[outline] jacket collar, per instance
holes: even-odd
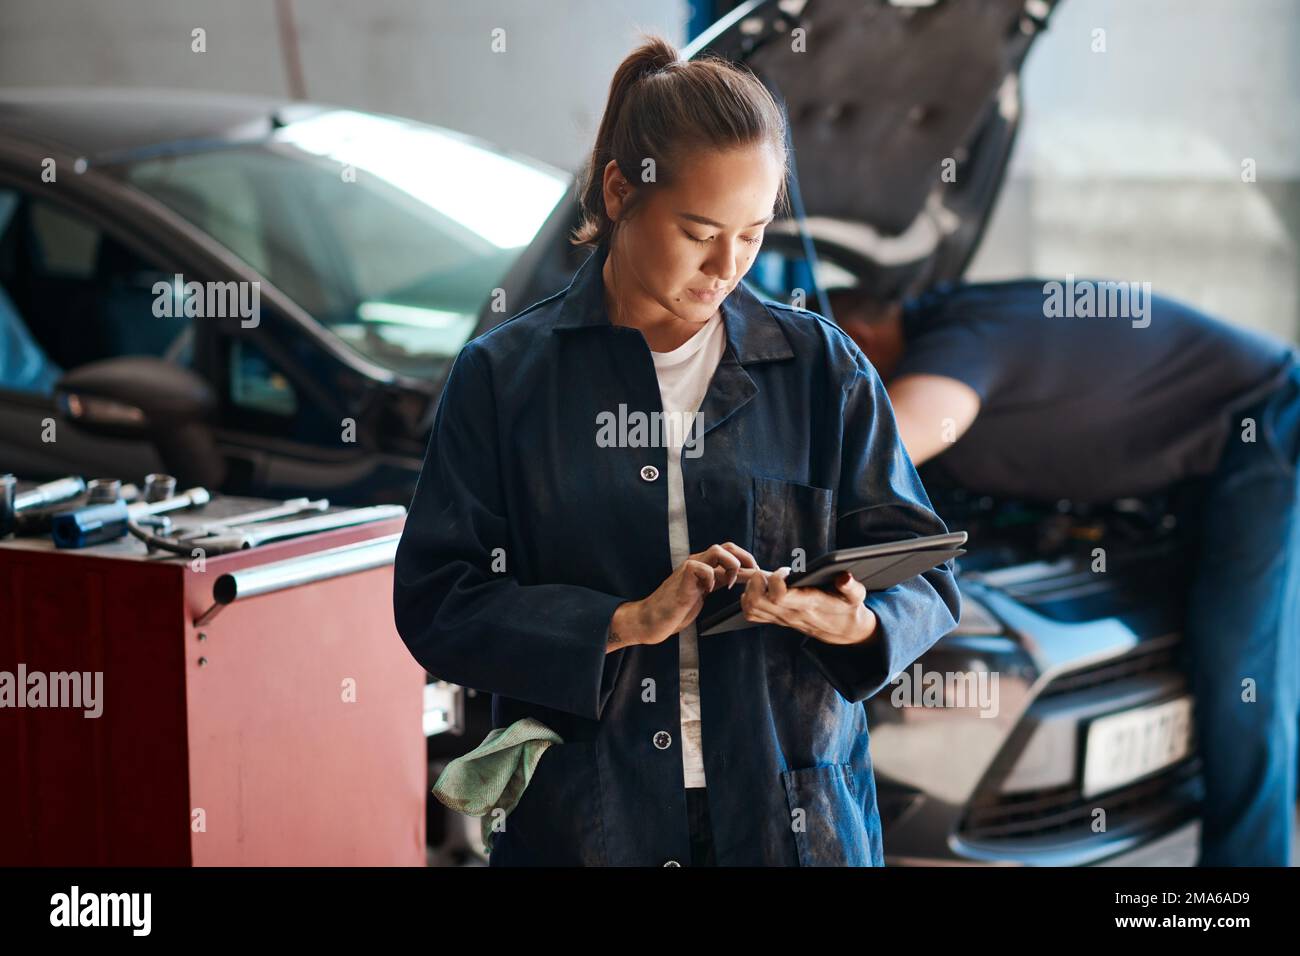
[[[742,282],[721,303],[729,350],[740,364],[778,360],[793,357],[793,352],[787,336],[771,312]],[[552,327],[555,331],[595,327],[612,328],[604,298],[603,266],[609,250],[607,238],[602,240],[574,276],[565,293],[560,311]]]

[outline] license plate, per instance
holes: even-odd
[[[1184,696],[1171,701],[1126,711],[1093,720],[1089,725],[1086,739],[1084,775],[1082,793],[1086,797],[1116,788],[1170,766],[1189,755],[1192,743],[1192,697]]]

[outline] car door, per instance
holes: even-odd
[[[112,217],[96,205],[79,203],[73,190],[33,189],[0,172],[0,470],[30,480],[47,480],[66,475],[118,477],[131,482],[169,468],[150,442],[90,435],[60,416],[53,387],[63,374],[97,360],[144,354],[186,365],[210,382],[219,405],[213,427],[217,449],[227,463],[227,477],[219,490],[229,493],[298,495],[374,484],[375,461],[367,460],[361,445],[343,441],[353,405],[349,398],[367,389],[349,378],[271,303],[264,301],[256,328],[245,328],[239,317],[185,317],[184,283],[234,280],[248,283],[247,276],[197,272],[193,250],[176,243],[176,256],[160,254],[157,243],[146,240],[165,231],[137,214]]]
[[[162,468],[156,452],[148,442],[93,437],[62,420],[55,405],[54,384],[62,374],[93,361],[123,355],[150,355],[189,365],[193,360],[195,331],[192,320],[154,316],[155,284],[170,281],[169,266],[93,213],[71,204],[52,190],[31,189],[0,179],[0,347],[5,350],[0,363],[0,469],[30,479],[46,479],[66,475],[139,477]]]

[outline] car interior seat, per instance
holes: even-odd
[[[20,198],[16,192],[0,189],[0,388],[46,395],[52,394],[54,383],[64,371],[49,356],[33,336],[24,318],[5,286],[6,282],[13,281],[19,274],[17,258],[17,222]]]
[[[51,396],[55,383],[64,371],[49,359],[42,348],[32,338],[22,317],[4,288],[0,285],[0,388]]]

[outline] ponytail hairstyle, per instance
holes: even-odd
[[[571,244],[594,247],[611,235],[615,224],[608,215],[604,200],[604,171],[609,161],[614,159],[623,175],[637,190],[624,207],[625,215],[643,202],[648,190],[671,183],[685,166],[690,153],[699,149],[723,150],[757,143],[771,145],[783,171],[777,202],[777,214],[788,214],[786,127],[784,115],[770,92],[749,69],[712,55],[683,62],[674,47],[661,37],[642,35],[643,42],[621,62],[611,82],[607,104],[580,185],[581,222],[570,237]],[[654,181],[642,181],[643,162],[654,160]]]

